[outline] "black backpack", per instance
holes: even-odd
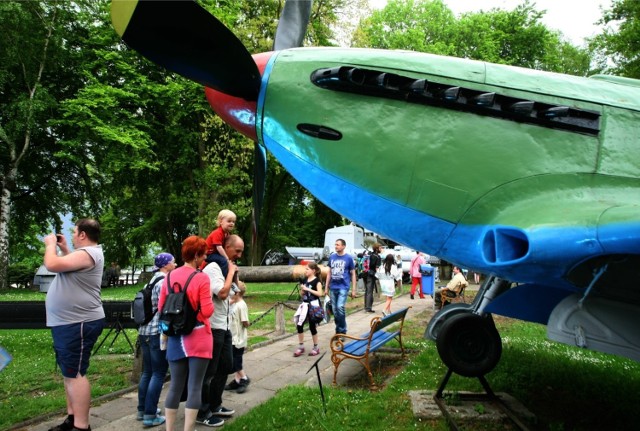
[[[167,286],[168,292],[162,309],[160,313],[160,326],[163,333],[169,336],[182,335],[187,335],[191,333],[197,322],[196,316],[200,309],[194,310],[187,296],[187,289],[190,282],[194,275],[200,271],[196,270],[188,277],[183,290],[179,283],[171,284],[169,272],[167,276]]]
[[[152,292],[157,283],[163,281],[164,277],[163,276],[156,279],[154,283],[149,282],[144,288],[137,292],[131,304],[131,317],[137,325],[141,326],[149,323],[155,314],[152,304]]]

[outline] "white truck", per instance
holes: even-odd
[[[375,242],[386,243],[378,235],[355,225],[347,225],[328,229],[326,230],[324,242],[324,247],[286,247],[286,251],[291,258],[290,263],[294,264],[306,261],[314,261],[320,263],[326,263],[330,254],[335,250],[334,244],[337,239],[343,239],[346,243],[346,252],[352,255],[355,259],[359,253],[363,253],[366,250],[370,252],[372,246]],[[392,248],[385,247],[380,255],[383,260],[387,254],[401,255],[403,263],[403,273],[408,274],[410,267],[410,263],[416,252],[412,249],[401,245],[397,245]],[[431,257],[428,262],[432,265],[439,264],[439,259],[435,257]]]
[[[346,243],[346,252],[350,254],[355,258],[358,253],[362,253],[367,247],[365,240],[365,233],[363,228],[353,225],[348,225],[327,229],[323,247],[301,247],[287,246],[286,250],[290,257],[297,263],[304,261],[326,262],[329,256],[335,249],[334,244],[337,239],[343,239]]]

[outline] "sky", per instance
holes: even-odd
[[[600,5],[609,9],[611,0],[531,0],[537,10],[547,10],[542,20],[549,29],[559,30],[575,45],[582,46],[585,37],[594,36],[600,32],[599,27],[594,24],[601,16]],[[465,12],[477,12],[481,10],[487,11],[493,8],[512,10],[518,5],[524,2],[524,0],[442,0],[456,16]],[[373,7],[379,8],[383,7],[387,0],[368,0]]]

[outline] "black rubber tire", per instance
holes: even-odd
[[[453,303],[437,311],[429,322],[424,334],[424,338],[436,341],[443,324],[448,319],[456,315],[464,313],[472,314],[471,304],[461,303]]]
[[[444,364],[452,371],[462,376],[469,377],[476,377],[483,376],[493,370],[500,360],[502,349],[501,338],[490,316],[484,317],[470,312],[453,316],[445,321],[440,330],[436,342],[438,352]]]

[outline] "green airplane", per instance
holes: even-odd
[[[311,1],[288,1],[277,29],[275,51],[251,56],[229,29],[194,2],[155,2],[113,1],[112,18],[115,29],[130,47],[162,66],[203,84],[212,107],[226,122],[256,142],[255,200],[258,214],[264,189],[265,149],[269,150],[300,184],[336,212],[386,237],[488,276],[472,304],[456,304],[443,308],[431,321],[425,335],[436,340],[440,356],[451,371],[467,376],[482,376],[493,369],[501,356],[501,340],[490,315],[497,314],[547,324],[550,339],[640,360],[640,291],[637,280],[640,273],[640,160],[638,148],[640,132],[640,81],[610,76],[577,77],[416,52],[363,49],[299,48],[309,17]]]

